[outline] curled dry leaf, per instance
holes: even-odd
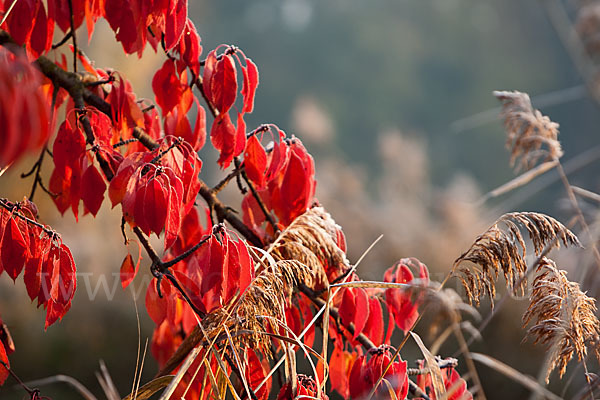
[[[493,302],[496,292],[495,283],[500,273],[504,275],[508,287],[514,292],[523,293],[526,286],[526,276],[527,266],[525,261],[526,251],[526,245],[521,230],[526,230],[533,245],[535,254],[539,256],[544,250],[546,246],[560,246],[561,241],[566,246],[571,245],[580,246],[579,240],[569,229],[553,218],[540,213],[527,212],[505,213],[484,233],[478,237],[468,250],[455,260],[451,274],[460,278],[466,291],[469,301],[479,305],[479,300],[487,294]]]
[[[501,115],[504,120],[504,124],[507,134],[506,146],[511,150],[510,166],[515,166],[517,159],[520,158],[515,170],[526,169],[532,169],[539,160],[549,161],[560,158],[563,154],[562,148],[557,138],[559,124],[552,121],[546,116],[542,115],[540,111],[533,108],[529,97],[526,93],[505,91],[497,91],[493,93],[503,104]]]
[[[558,269],[554,262],[544,257],[536,270],[538,274],[534,280],[532,293],[530,297],[530,305],[523,317],[524,326],[533,321],[533,325],[528,331],[528,336],[533,337],[536,343],[540,342],[548,346],[550,350],[550,364],[546,372],[546,383],[548,383],[550,373],[558,367],[560,378],[564,375],[568,363],[575,354],[580,362],[587,354],[587,344],[591,344],[596,356],[600,361],[600,322],[596,316],[597,308],[594,300],[581,291],[578,283],[569,281],[566,272]]]

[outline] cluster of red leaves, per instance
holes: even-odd
[[[105,180],[100,171],[94,164],[94,154],[96,153],[105,160],[114,172],[122,160],[122,156],[111,147],[109,142],[112,135],[110,119],[105,115],[90,107],[85,113],[96,138],[96,144],[91,151],[86,151],[86,141],[79,121],[71,122],[67,119],[61,124],[53,146],[53,158],[55,167],[50,178],[49,187],[50,191],[55,194],[53,199],[59,211],[63,214],[70,207],[75,217],[78,218],[80,200],[84,206],[84,214],[90,213],[95,216],[98,212],[104,199],[107,186]]]
[[[215,109],[216,117],[211,129],[211,141],[220,154],[218,162],[222,168],[227,168],[233,159],[238,156],[244,151],[246,144],[246,125],[242,116],[253,111],[255,93],[258,83],[258,70],[255,64],[241,52],[228,48],[221,56],[216,53],[223,45],[208,54],[204,67],[202,88],[208,101]],[[238,91],[237,73],[235,63],[236,58],[241,68],[243,79],[243,83],[241,92],[243,99],[242,111],[237,113],[237,127],[233,125],[229,113],[230,109],[234,106]],[[245,59],[242,64],[239,54]]]
[[[95,22],[102,17],[106,19],[126,53],[131,54],[137,52],[140,57],[148,41],[155,50],[164,34],[164,46],[166,50],[176,49],[182,54],[189,53],[193,54],[194,49],[191,45],[181,47],[179,40],[192,30],[193,24],[187,19],[187,0],[124,1],[118,0],[43,0],[6,0],[1,8],[5,14],[16,1],[5,23],[1,28],[7,30],[19,45],[25,44],[28,52],[35,58],[51,49],[55,22],[64,33],[71,29],[71,13],[73,17],[73,28],[78,29],[85,21],[89,40],[93,34]]]
[[[148,235],[153,232],[158,235],[165,229],[165,248],[171,247],[174,243],[180,230],[182,218],[193,206],[200,184],[198,177],[202,164],[196,153],[188,143],[168,135],[160,141],[160,146],[151,151],[131,153],[120,164],[114,177],[110,182],[109,195],[113,207],[121,203],[124,217],[131,224],[138,227]]]
[[[68,5],[66,1],[52,0],[47,0],[48,11],[42,0],[8,0],[4,2],[3,15],[12,7],[12,9],[1,28],[8,31],[11,35],[14,41],[19,45],[25,45],[27,53],[31,58],[36,58],[40,55],[49,51],[52,45],[52,41],[55,21],[65,23],[69,27],[69,20],[63,20],[65,12],[61,13],[58,8],[65,5],[68,13]]]
[[[171,272],[189,297],[195,307],[205,313],[213,312],[239,297],[248,287],[254,277],[254,263],[249,254],[245,242],[234,239],[221,224],[211,228],[202,229],[197,211],[194,207],[185,218],[181,232],[165,261],[177,256],[196,244],[189,241],[188,236],[199,238],[204,241],[199,249],[188,257],[171,268]],[[149,286],[146,297],[146,306],[151,317],[157,325],[152,342],[152,350],[161,365],[173,354],[176,349],[178,326],[183,326],[183,333],[187,335],[197,323],[196,317],[181,295],[164,279],[161,285],[162,298],[159,297],[157,289],[154,284]]]
[[[313,377],[307,376],[303,374],[298,374],[296,378],[296,394],[292,393],[292,386],[291,382],[286,383],[281,389],[276,400],[283,400],[301,398],[307,398],[323,400],[329,400],[328,396],[322,392],[319,394],[318,387]]]
[[[446,368],[441,370],[445,390],[447,397],[443,398],[450,400],[471,400],[473,397],[471,393],[467,390],[467,386],[465,380],[461,378],[457,371],[453,368]],[[422,374],[417,376],[417,384],[424,393],[428,395],[430,399],[435,400],[437,399],[433,386],[431,374]],[[425,360],[418,360],[417,363],[420,368],[425,368]]]
[[[32,301],[37,299],[38,307],[43,305],[46,310],[46,328],[63,317],[70,307],[76,288],[75,266],[71,252],[56,234],[30,223],[18,215],[24,216],[35,222],[37,214],[37,209],[34,204],[27,201],[15,204],[12,211],[0,208],[0,274],[5,271],[14,281],[24,271],[24,280],[28,294]]]
[[[370,356],[368,360],[366,355],[359,356],[351,369],[349,380],[349,390],[350,396],[354,399],[365,398],[374,388],[380,377],[383,376],[383,378],[375,393],[375,398],[389,398],[388,386],[392,388],[398,399],[405,399],[408,392],[407,362],[400,359],[400,361],[395,360],[391,363],[390,367],[384,375],[383,372],[390,362],[392,358],[392,347],[385,345],[367,351]]]
[[[427,287],[429,283],[429,274],[426,266],[415,258],[403,258],[387,270],[384,275],[384,281],[394,283],[405,284],[409,286],[405,289],[387,289],[385,292],[385,300],[394,317],[396,325],[406,334],[412,327],[416,321],[419,315],[418,308],[424,297],[423,288]],[[415,278],[411,269],[418,273],[418,279]]]
[[[206,138],[206,117],[205,110],[199,103],[191,88],[188,84],[188,69],[178,70],[176,61],[171,59],[167,59],[161,68],[155,73],[152,84],[156,102],[161,108],[164,119],[164,130],[166,135],[172,135],[179,136],[191,144],[194,150],[198,151],[204,146]],[[192,106],[192,102],[196,104],[198,110],[195,124],[193,130],[187,116]]]
[[[42,79],[38,71],[24,58],[16,56],[3,47],[0,51],[0,108],[0,154],[0,169],[10,165],[26,152],[41,149],[46,143],[50,135],[49,122],[50,115],[46,95],[40,87]]]
[[[314,177],[315,171],[313,158],[307,151],[298,138],[285,139],[285,133],[278,130],[279,142],[273,142],[265,149],[258,138],[254,135],[249,138],[244,154],[244,166],[248,177],[253,183],[257,189],[258,193],[268,210],[272,210],[278,218],[280,228],[286,227],[296,218],[304,213],[313,204],[316,185]],[[254,229],[263,238],[268,233],[263,227],[265,216],[252,194],[248,194],[243,200],[242,205],[244,223]]]

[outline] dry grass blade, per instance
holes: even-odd
[[[564,375],[568,362],[576,355],[578,360],[582,361],[587,354],[587,345],[591,344],[600,362],[600,322],[596,316],[597,309],[594,299],[588,296],[580,290],[579,284],[568,280],[566,272],[558,269],[552,260],[544,258],[537,268],[538,274],[534,280],[529,308],[523,316],[524,326],[533,321],[533,325],[528,331],[528,336],[535,338],[535,343],[541,342],[549,347],[551,361],[546,372],[546,382],[550,381],[549,376],[554,369],[558,369],[560,377]]]
[[[476,353],[471,353],[471,358],[497,371],[516,382],[545,398],[555,400],[559,400],[562,399],[542,386],[532,378],[497,360],[484,354]]]
[[[498,219],[488,230],[478,237],[468,250],[455,260],[451,275],[459,277],[465,289],[470,302],[475,302],[478,306],[480,298],[488,294],[492,302],[496,292],[495,283],[502,272],[509,288],[514,292],[523,293],[526,286],[526,279],[527,265],[525,261],[526,251],[526,245],[521,230],[526,230],[531,241],[536,255],[540,255],[546,246],[554,242],[556,247],[560,246],[560,240],[565,246],[572,245],[580,246],[579,240],[569,229],[553,218],[543,214],[530,212],[506,213]]]
[[[145,384],[141,387],[137,389],[137,393],[133,396],[129,395],[122,400],[145,400],[150,398],[159,391],[166,387],[170,384],[174,377],[173,375],[167,375],[155,379]]]
[[[409,332],[417,344],[425,358],[426,364],[426,368],[428,368],[430,372],[431,380],[435,395],[435,398],[439,399],[442,394],[445,393],[445,387],[442,373],[440,368],[436,359],[427,348],[424,344],[419,336],[413,332]]]
[[[68,384],[72,387],[86,400],[97,400],[97,398],[80,382],[74,378],[69,376],[60,374],[53,376],[36,380],[24,382],[26,386],[33,387],[43,386],[59,382]]]
[[[542,115],[540,111],[533,108],[529,97],[526,93],[503,91],[492,92],[503,104],[501,115],[504,119],[504,123],[507,134],[507,146],[511,152],[510,166],[514,166],[520,157],[520,162],[516,165],[516,170],[523,168],[527,170],[533,168],[539,160],[548,161],[559,159],[563,154],[560,143],[557,139],[559,125],[551,120],[546,116]]]

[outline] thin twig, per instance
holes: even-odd
[[[77,62],[78,50],[77,41],[74,23],[74,19],[73,2],[72,0],[68,0],[69,9],[70,13],[70,29],[72,33],[72,40],[74,49],[73,50],[73,72],[76,73],[77,71]]]
[[[52,49],[54,50],[65,44],[71,37],[73,35],[73,31],[71,30],[69,30],[63,38],[58,42],[57,43],[52,45]]]
[[[243,165],[237,157],[234,160],[237,169],[241,169],[241,175],[244,180],[250,189],[253,196],[260,208],[269,224],[271,225],[275,233],[279,233],[279,229],[271,214],[266,207],[262,199],[253,184],[249,179],[243,166]]]

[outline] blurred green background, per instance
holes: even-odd
[[[520,190],[482,205],[475,204],[481,195],[513,178],[493,90],[519,90],[530,94],[536,107],[562,126],[560,138],[565,152],[563,163],[598,145],[598,105],[589,97],[573,63],[549,21],[543,0],[412,0],[329,0],[269,0],[247,1],[190,1],[190,15],[201,37],[205,53],[222,43],[238,45],[259,67],[260,79],[254,113],[246,119],[249,130],[262,123],[272,123],[301,138],[317,162],[317,197],[345,230],[352,262],[382,233],[384,237],[358,269],[364,279],[382,279],[382,271],[401,257],[415,256],[428,264],[435,279],[442,280],[454,260],[503,210],[542,210],[566,222],[573,212],[564,206],[564,191],[552,173]],[[79,278],[79,292],[63,321],[43,333],[43,314],[28,302],[21,279],[15,287],[7,276],[0,278],[0,314],[13,334],[18,351],[11,356],[12,367],[24,380],[36,379],[55,374],[74,376],[103,399],[95,374],[102,358],[122,396],[129,392],[135,367],[138,342],[135,306],[130,293],[114,285],[120,263],[126,253],[119,234],[119,210],[109,210],[107,202],[96,220],[86,215],[76,225],[71,215],[61,219],[46,196],[37,194],[42,219],[63,234],[64,241],[72,248],[79,271],[88,274],[89,281]],[[502,312],[473,349],[489,354],[532,376],[538,376],[545,349],[521,343],[520,319],[525,303],[516,301]],[[147,48],[143,58],[126,57],[103,21],[85,52],[101,67],[112,67],[124,73],[140,97],[153,98],[150,80],[165,58]],[[489,399],[524,398],[529,392],[496,373],[481,366],[482,380]],[[35,160],[26,160],[0,179],[2,195],[16,201],[29,192],[30,181],[15,181]],[[143,308],[148,275],[136,278],[142,332],[141,345],[151,336],[153,325]],[[596,191],[600,190],[596,163],[569,174],[572,183]],[[200,154],[205,161],[204,180],[212,186],[224,175],[216,168],[214,151],[208,145]],[[41,393],[56,399],[81,398],[62,384],[44,387]],[[23,392],[8,385],[0,388],[0,399],[23,398]],[[147,355],[142,381],[147,381],[156,371],[155,362]],[[580,255],[568,252],[560,268],[574,268]],[[94,300],[87,294],[106,278],[109,295],[101,288]],[[457,345],[449,342],[442,355],[452,356]],[[421,356],[409,347],[403,357],[410,360]],[[229,192],[228,203],[236,207],[240,198]],[[566,384],[555,378],[551,388],[557,390]],[[586,204],[585,212],[596,213],[595,204]],[[429,344],[426,323],[419,330]],[[570,392],[577,391],[581,370]],[[490,311],[484,305],[480,311],[485,315]]]

